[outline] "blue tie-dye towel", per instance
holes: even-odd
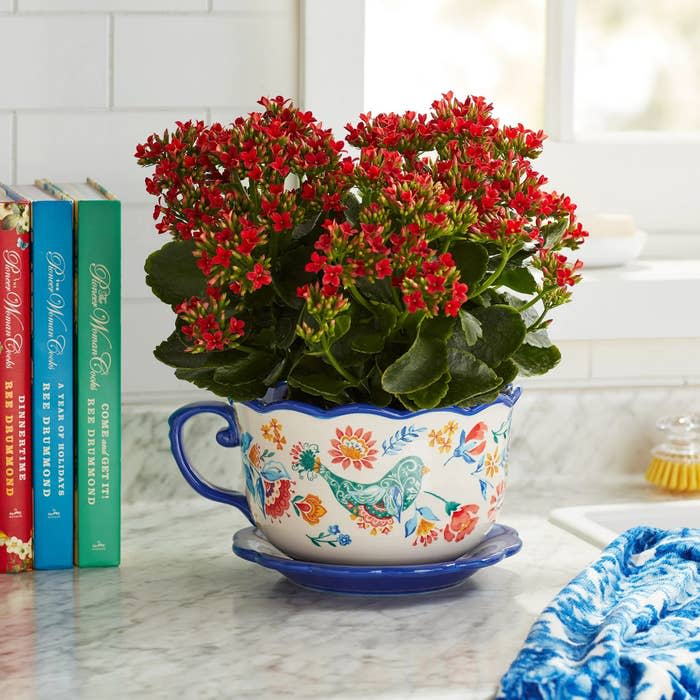
[[[700,529],[662,530],[640,526],[625,532],[608,546],[599,559],[570,582],[543,612],[532,628],[520,653],[502,679],[497,698],[504,700],[526,699],[567,700],[589,699],[700,700]]]

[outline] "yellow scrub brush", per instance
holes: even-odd
[[[652,483],[674,491],[700,491],[700,413],[682,416],[672,416],[661,418],[655,426],[665,434],[665,441],[652,449],[652,459],[645,475],[646,479]]]

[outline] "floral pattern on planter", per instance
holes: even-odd
[[[423,506],[417,508],[415,513],[405,524],[405,536],[409,537],[414,534],[413,546],[420,544],[425,547],[438,540],[439,530],[435,526],[439,522],[439,518],[429,507]]]
[[[337,545],[344,546],[350,545],[353,542],[350,536],[341,532],[339,525],[332,525],[327,528],[327,530],[322,532],[317,536],[305,535],[315,546],[320,547],[324,544],[328,544],[332,547],[336,547]]]
[[[462,541],[464,537],[472,533],[479,520],[478,514],[480,507],[476,504],[466,504],[459,507],[452,512],[450,521],[445,527],[443,532],[445,540],[450,542],[454,541],[458,542]]]
[[[323,506],[320,497],[310,493],[305,496],[298,495],[293,498],[292,505],[296,514],[303,518],[308,523],[312,525],[318,525],[322,517],[327,513],[327,509]]]
[[[492,453],[488,453],[485,458],[485,473],[486,477],[490,478],[496,475],[499,471],[501,467],[501,459],[498,446],[495,449]]]
[[[388,535],[392,531],[395,521],[393,517],[378,517],[369,512],[363,505],[357,506],[357,512],[350,513],[350,518],[355,521],[359,528],[369,530],[369,534],[373,536],[380,534]]]
[[[458,429],[458,424],[453,420],[451,420],[439,430],[432,429],[428,436],[428,443],[430,447],[436,447],[440,453],[448,453],[452,448],[452,438]]]
[[[497,514],[499,511],[503,501],[505,489],[505,481],[501,480],[496,486],[490,499],[489,508],[487,515],[488,520],[491,522],[495,522]]]
[[[461,542],[465,536],[470,535],[478,524],[479,519],[478,514],[481,507],[477,504],[460,504],[454,501],[450,501],[435,493],[426,490],[425,494],[434,497],[442,502],[446,514],[450,519],[443,529],[444,539],[449,542]]]
[[[497,445],[502,441],[504,444],[504,449],[502,454],[500,466],[507,478],[508,473],[509,454],[510,444],[509,437],[512,419],[512,414],[506,419],[497,431],[492,431],[493,440]]]
[[[274,443],[277,450],[279,451],[283,449],[287,442],[286,438],[282,435],[282,426],[278,420],[273,417],[269,423],[262,425],[261,431],[264,439]]]
[[[379,451],[373,448],[377,441],[372,440],[372,433],[359,428],[353,431],[352,427],[348,425],[344,431],[336,427],[336,439],[331,440],[332,447],[329,451],[333,464],[340,464],[344,470],[352,466],[358,470],[365,468],[371,469]]]
[[[402,449],[415,440],[419,438],[426,428],[422,427],[416,427],[413,425],[409,425],[402,428],[386,439],[382,443],[382,456],[398,454]]]
[[[281,462],[273,459],[275,453],[263,448],[254,441],[250,433],[244,432],[241,437],[242,462],[247,487],[264,517],[281,518],[288,510],[291,504],[292,488],[293,483],[289,474]]]

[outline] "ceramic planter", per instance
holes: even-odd
[[[501,394],[494,402],[465,409],[453,407],[410,412],[353,404],[325,410],[297,401],[276,400],[274,392],[264,400],[232,405],[221,402],[205,402],[181,407],[169,418],[172,452],[186,480],[202,496],[235,506],[281,551],[299,560],[331,563],[395,565],[453,560],[477,546],[497,520],[505,490],[512,409],[520,395],[519,387]],[[219,414],[229,425],[216,435],[220,445],[241,449],[245,483],[244,495],[208,484],[189,463],[182,442],[182,427],[191,416],[204,412]]]

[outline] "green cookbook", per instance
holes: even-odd
[[[45,181],[37,183],[57,197],[72,201],[74,208],[75,262],[75,400],[76,512],[76,564],[82,567],[117,566],[120,562],[121,414],[121,377],[120,260],[121,214],[120,203],[102,187],[90,180],[83,184],[55,184]]]

